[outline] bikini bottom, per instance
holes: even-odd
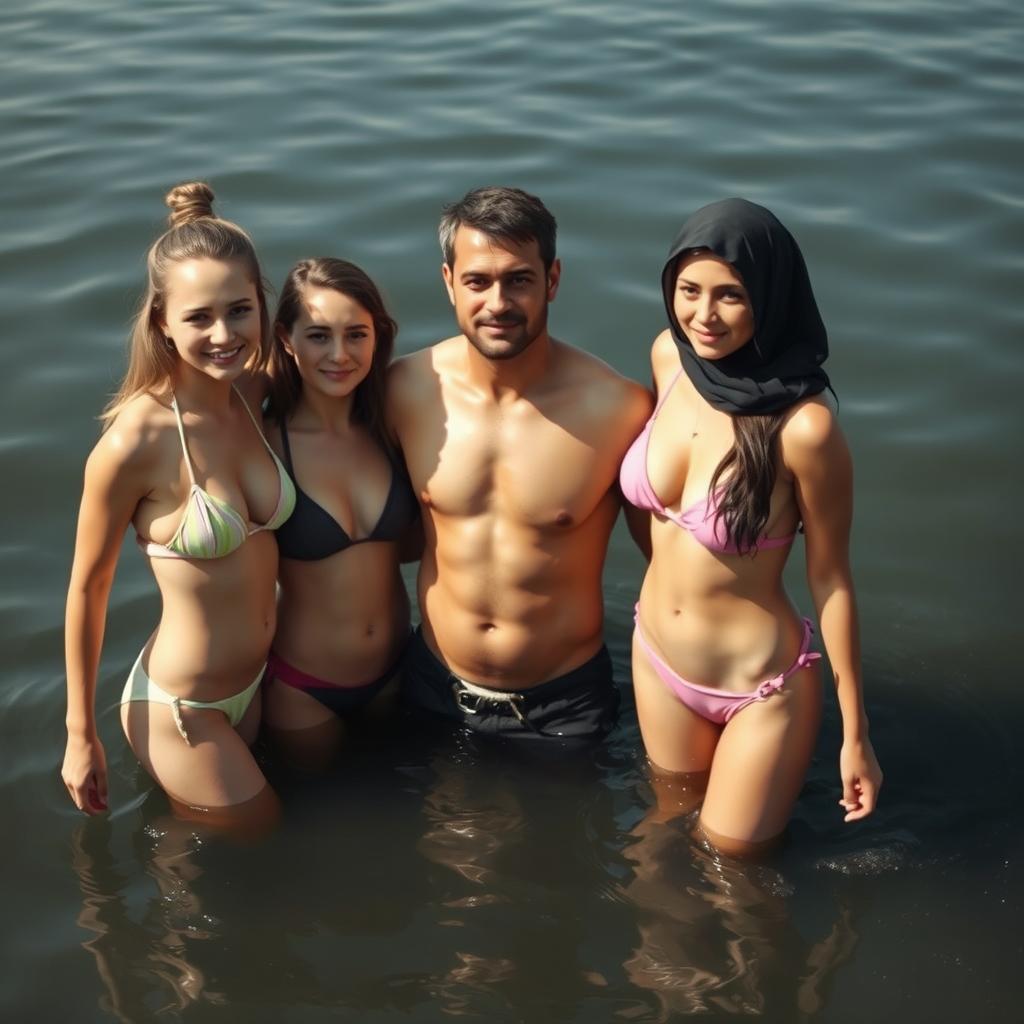
[[[261,667],[252,683],[237,694],[217,701],[201,701],[174,696],[164,690],[148,676],[142,666],[142,651],[129,673],[120,701],[121,705],[136,701],[144,701],[170,706],[178,730],[185,742],[191,744],[180,714],[181,707],[205,710],[217,710],[224,713],[232,727],[236,727],[247,711],[264,675],[265,666]]]
[[[800,670],[808,666],[821,657],[819,653],[810,651],[810,644],[814,629],[809,619],[803,618],[803,634],[799,654],[791,666],[784,671],[760,684],[755,690],[748,693],[732,693],[701,686],[687,681],[674,672],[655,652],[644,636],[640,626],[638,613],[635,613],[635,636],[651,665],[659,677],[685,706],[708,721],[721,725],[727,723],[733,716],[753,702],[766,700],[771,694],[781,690],[787,679]]]
[[[334,713],[339,716],[359,710],[371,702],[387,685],[398,671],[405,654],[405,646],[398,657],[382,676],[370,682],[355,686],[340,686],[318,678],[293,666],[272,651],[267,659],[268,678],[272,677],[284,684],[308,694]]]

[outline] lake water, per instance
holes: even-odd
[[[1022,11],[1011,0],[957,2],[540,2],[173,2],[8,0],[0,11],[0,307],[5,312],[0,413],[0,633],[7,655],[0,700],[5,901],[0,1004],[5,1020],[413,1021],[654,1022],[691,1012],[791,1021],[1001,1021],[1019,1018],[1022,896],[1020,573],[1022,309]],[[401,324],[399,351],[412,351],[451,332],[434,231],[441,206],[477,184],[515,184],[540,194],[559,219],[563,285],[553,311],[553,332],[646,381],[650,340],[663,324],[657,277],[668,243],[685,215],[711,199],[740,194],[770,206],[800,239],[832,341],[830,368],[858,469],[853,560],[860,594],[867,701],[886,781],[877,815],[849,828],[836,810],[838,721],[833,700],[785,850],[760,867],[721,862],[689,846],[682,831],[637,829],[651,801],[632,710],[597,756],[536,765],[451,740],[370,735],[356,739],[339,772],[314,784],[285,784],[286,823],[272,839],[249,848],[178,830],[122,740],[114,703],[157,609],[145,562],[128,542],[112,598],[97,705],[113,774],[110,819],[86,823],[70,805],[57,776],[63,745],[62,614],[83,461],[96,436],[95,418],[122,369],[126,326],[141,287],[144,251],[163,223],[162,194],[173,182],[199,176],[215,184],[222,212],[253,232],[272,282],[298,257],[331,253],[359,262],[383,285]],[[628,697],[629,616],[643,568],[620,525],[605,572],[609,643]],[[810,609],[797,551],[788,572],[795,600]]]

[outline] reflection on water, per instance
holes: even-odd
[[[630,773],[623,763],[608,765],[608,752],[543,764],[519,761],[507,750],[490,749],[462,735],[432,755],[422,795],[423,832],[416,849],[430,867],[437,932],[430,937],[438,966],[427,985],[430,996],[445,1014],[513,1019],[525,988],[543,994],[548,1020],[570,1020],[598,1005],[604,1008],[596,1019],[672,1021],[682,1014],[755,1014],[782,1021],[819,1019],[837,970],[854,956],[859,939],[847,898],[803,859],[760,864],[731,861],[694,843],[690,836],[699,791],[679,788],[671,802],[652,800],[646,817],[624,832],[617,824],[616,802],[601,778],[610,766],[620,780]],[[632,776],[636,791],[648,788],[642,772]],[[625,996],[628,991],[646,993],[642,1000]]]
[[[594,993],[607,985],[601,965],[594,964],[586,950],[588,924],[608,882],[603,871],[584,844],[585,824],[581,813],[601,814],[591,796],[602,792],[592,750],[565,749],[536,751],[459,734],[435,750],[429,761],[431,775],[423,791],[424,830],[417,849],[430,866],[438,932],[431,939],[444,964],[431,978],[430,993],[445,1014],[512,1019],[526,992],[541,993],[550,1020],[570,1020]]]
[[[814,764],[786,847],[761,866],[722,859],[691,843],[686,791],[676,791],[667,814],[655,798],[631,726],[594,751],[539,763],[458,734],[440,742],[398,732],[349,747],[334,773],[315,780],[275,778],[286,812],[279,832],[252,848],[201,835],[166,814],[166,803],[156,791],[130,815],[78,824],[73,833],[72,864],[81,895],[77,924],[102,986],[100,1008],[121,1020],[145,1020],[158,1011],[195,1015],[224,1001],[240,1019],[300,1021],[340,1009],[367,1017],[391,1013],[432,1024],[443,1015],[503,1021],[670,1021],[683,1014],[759,1014],[768,1020],[831,1019],[829,994],[837,975],[846,979],[873,950],[859,938],[868,927],[890,961],[900,964],[905,944],[879,935],[877,922],[891,905],[929,904],[929,876],[955,870],[964,894],[973,892],[960,819],[945,832],[900,810],[900,803],[922,809],[943,794],[963,807],[965,798],[939,782],[914,779],[915,798],[897,798],[869,825],[856,830],[829,824],[834,808],[831,755]],[[1009,925],[1014,877],[1000,859],[990,871],[992,896],[983,904],[973,941],[988,949]],[[959,926],[953,916],[932,942],[955,949]],[[992,817],[990,861],[1012,824]],[[987,810],[975,801],[974,815],[1003,812],[1002,801],[989,793]],[[934,996],[926,1019],[942,1020],[942,996]],[[959,783],[978,794],[977,774]]]
[[[432,766],[437,779],[425,798],[423,811],[428,825],[419,844],[419,851],[430,861],[450,869],[482,891],[444,901],[445,906],[475,906],[509,899],[494,890],[494,882],[501,883],[494,870],[509,842],[522,834],[524,819],[523,809],[517,790],[500,785],[500,778],[481,772],[460,759],[450,762],[439,758]]]
[[[135,1022],[152,1013],[181,1010],[198,1001],[221,1003],[224,997],[208,988],[203,971],[193,961],[190,943],[219,937],[215,921],[203,914],[192,886],[201,872],[193,858],[201,840],[177,818],[166,817],[160,825],[149,826],[140,836],[141,868],[155,881],[156,893],[148,898],[139,920],[135,920],[127,907],[127,890],[132,887],[131,876],[120,870],[110,852],[110,829],[100,822],[83,822],[73,831],[71,849],[71,866],[78,880],[83,903],[76,923],[92,935],[81,946],[95,958],[97,972],[105,992],[97,1005],[121,1021]]]
[[[771,868],[731,861],[697,845],[671,825],[645,818],[634,830],[626,855],[634,870],[634,877],[625,887],[624,894],[637,909],[639,944],[624,965],[631,982],[657,995],[660,1022],[673,1020],[677,1014],[721,1013],[770,1015],[770,1019],[793,1021],[811,1018],[824,1007],[827,988],[837,968],[852,955],[858,941],[849,909],[835,905],[828,934],[811,944],[797,930],[789,904],[790,892],[784,877]]]

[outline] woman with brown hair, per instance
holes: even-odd
[[[235,386],[246,370],[258,370],[266,361],[270,342],[269,321],[258,261],[251,240],[239,226],[213,216],[213,192],[203,183],[187,183],[169,192],[170,226],[151,247],[147,258],[148,289],[132,330],[128,370],[119,391],[103,414],[104,432],[88,458],[66,611],[67,743],[62,776],[77,807],[93,815],[107,808],[107,775],[104,749],[96,732],[95,689],[109,595],[124,533],[130,523],[149,561],[163,601],[159,622],[133,666],[121,699],[121,722],[133,752],[170,798],[177,814],[232,824],[264,824],[275,816],[278,803],[249,749],[260,720],[259,686],[274,629],[277,549],[272,533],[290,516],[295,497],[289,477],[265,441],[257,418]]]
[[[847,548],[852,515],[852,462],[832,404],[825,399],[827,341],[800,250],[791,235],[768,210],[738,198],[705,206],[685,223],[671,249],[661,280],[670,327],[653,342],[652,365],[659,399],[656,411],[624,459],[619,483],[628,501],[651,512],[652,559],[640,593],[633,647],[633,668],[638,716],[664,815],[701,801],[700,829],[723,852],[756,852],[782,834],[802,784],[817,737],[822,701],[816,653],[810,651],[811,623],[795,611],[783,588],[782,572],[799,526],[804,531],[809,584],[835,679],[844,735],[840,762],[845,820],[861,819],[874,809],[882,776],[870,742],[862,696],[856,604]]]
[[[395,675],[410,632],[410,604],[398,569],[403,549],[414,555],[418,540],[418,505],[401,460],[395,453],[384,420],[384,381],[397,329],[374,283],[359,267],[337,258],[302,260],[287,274],[275,318],[267,434],[295,482],[297,502],[294,516],[276,532],[280,551],[278,626],[269,663],[265,704],[266,725],[291,761],[305,767],[321,767],[337,750],[348,714],[380,704]]]

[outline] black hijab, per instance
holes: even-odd
[[[763,414],[777,412],[832,386],[821,365],[828,356],[827,335],[816,304],[802,254],[791,234],[768,209],[735,197],[710,204],[697,211],[685,223],[673,243],[662,276],[663,295],[672,333],[680,351],[683,368],[700,394],[714,407],[733,414]],[[751,299],[755,327],[752,340],[734,353],[717,360],[699,358],[682,331],[672,310],[679,257],[694,249],[705,249],[735,267]]]

